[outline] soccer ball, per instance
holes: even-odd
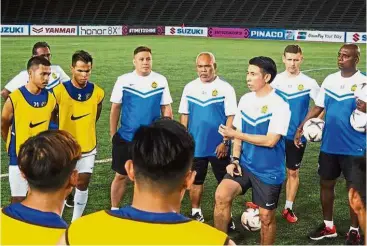
[[[365,133],[366,131],[367,120],[367,116],[366,113],[364,113],[356,109],[356,110],[353,111],[350,117],[350,123],[354,130],[359,131],[357,132]]]
[[[306,139],[311,142],[320,142],[322,138],[322,133],[325,123],[322,119],[317,118],[314,118],[307,120],[303,127],[303,134]]]
[[[261,222],[259,216],[259,209],[247,208],[243,213],[241,217],[241,223],[243,227],[247,230],[252,232],[257,231],[261,229]]]

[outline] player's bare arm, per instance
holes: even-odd
[[[322,119],[324,119],[325,114],[325,110],[323,110],[317,117],[317,118]]]
[[[227,156],[228,152],[228,145],[224,144],[224,141],[217,146],[216,151],[215,151],[218,158],[223,158]],[[231,127],[233,122],[234,116],[235,115],[232,115],[227,117],[226,125],[227,127]],[[223,137],[223,140],[229,140],[229,138],[227,137]]]
[[[1,134],[2,138],[6,143],[9,130],[13,116],[13,106],[9,97],[4,104],[1,119]]]
[[[227,173],[231,175],[231,176],[236,175],[242,176],[242,172],[241,168],[239,164],[239,158],[240,160],[242,141],[239,139],[234,139],[233,147],[232,152],[233,158],[231,162],[226,168]]]
[[[227,245],[236,245],[234,241],[230,239],[231,240],[229,240]]]
[[[294,138],[294,142],[295,146],[299,148],[300,147],[302,146],[301,138],[302,136],[303,126],[308,119],[314,118],[319,116],[323,113],[324,109],[323,107],[315,106],[308,112],[308,113],[303,121],[298,127]]]
[[[97,106],[97,110],[96,121],[98,121],[100,117],[102,110],[102,105],[103,101],[101,101]]]
[[[187,114],[181,114],[180,119],[180,123],[186,127],[186,128],[188,127],[188,123],[189,115]]]
[[[68,245],[66,241],[66,233],[63,233],[58,242],[57,245]]]
[[[267,135],[262,135],[248,134],[237,131],[236,131],[230,127],[222,125],[219,128],[219,133],[223,136],[230,138],[241,139],[239,140],[244,141],[258,146],[269,147],[271,148],[275,146],[281,137],[281,135],[279,134],[271,133],[267,133]]]
[[[5,88],[0,92],[0,93],[4,100],[7,100],[9,96],[9,95],[11,92]]]
[[[172,119],[173,119],[173,113],[172,109],[171,104],[167,104],[169,105],[161,105],[161,115],[164,117],[168,117]]]
[[[366,113],[366,102],[362,101],[364,100],[357,99],[357,109],[362,112]]]
[[[112,103],[111,107],[110,118],[110,135],[111,139],[115,134],[117,130],[119,117],[120,117],[121,105],[122,104],[116,103]]]

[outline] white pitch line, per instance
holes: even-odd
[[[336,70],[338,69],[334,67],[332,68],[319,68],[315,69],[303,70],[302,72],[318,71],[323,70]]]
[[[95,163],[102,163],[111,162],[112,160],[112,158],[108,158],[106,159],[96,160]]]
[[[108,158],[106,159],[96,160],[95,163],[97,164],[111,162],[112,160],[112,158]],[[10,174],[6,173],[5,174],[1,174],[0,177],[1,178],[9,177],[7,176]]]

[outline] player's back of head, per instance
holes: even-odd
[[[50,192],[57,191],[65,185],[76,166],[77,161],[81,158],[81,149],[79,145],[69,132],[61,130],[50,130],[41,133],[28,139],[26,142],[21,145],[18,157],[18,164],[21,171],[24,175],[31,189],[35,189],[44,192]]]
[[[132,148],[132,158],[136,182],[141,186],[145,185],[149,187],[152,185],[159,187],[162,192],[170,193],[178,189],[184,181],[185,176],[191,167],[194,153],[194,140],[183,125],[176,121],[168,119],[161,119],[148,126],[143,126],[138,129],[133,139]]]
[[[274,79],[277,73],[277,68],[275,62],[269,57],[260,56],[250,59],[249,64],[249,65],[253,65],[258,67],[260,68],[262,73],[265,74],[270,74],[271,76],[270,80],[268,81],[269,85]]]

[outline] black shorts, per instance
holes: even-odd
[[[219,184],[227,172],[226,173],[226,169],[227,165],[231,162],[229,157],[219,159],[216,157],[212,156],[210,157],[200,157],[194,158],[194,161],[192,169],[196,171],[196,174],[194,182],[195,185],[201,185],[204,183],[206,176],[208,167],[208,163],[210,162],[212,167],[213,172]]]
[[[125,165],[126,161],[131,159],[132,158],[131,153],[131,142],[125,141],[127,140],[122,139],[118,133],[117,133],[113,136],[112,141],[112,170],[122,175],[127,175],[127,173],[125,169]]]
[[[355,162],[362,157],[357,156],[343,155],[324,153],[326,152],[320,152],[319,157],[319,164],[318,173],[323,180],[336,180],[340,175],[342,171],[342,173],[346,180],[348,185],[350,184],[352,177],[351,178],[352,172],[352,168]]]
[[[294,145],[294,142],[295,141],[286,139],[285,143],[286,161],[286,166],[287,168],[292,170],[296,170],[300,168],[303,157],[306,147],[306,141],[305,144],[304,142],[302,147],[298,148]]]
[[[247,169],[242,168],[242,176],[233,175],[233,177],[228,174],[225,175],[224,179],[230,179],[236,182],[240,185],[242,190],[242,194],[246,193],[248,189],[252,187],[252,202],[261,207],[268,210],[273,210],[277,208],[278,202],[282,187],[282,184],[278,184],[274,185],[265,183],[260,180],[253,174],[246,170]]]

